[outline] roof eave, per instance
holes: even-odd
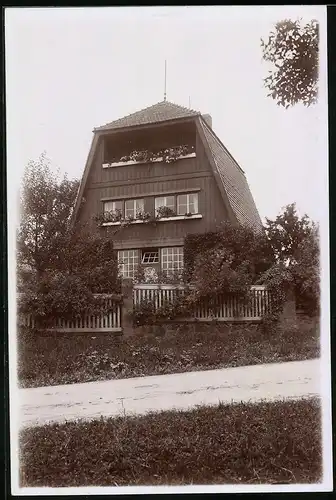
[[[97,127],[93,129],[93,133],[98,133],[104,135],[111,134],[139,129],[153,128],[156,127],[178,123],[192,121],[196,118],[200,117],[201,113],[197,114],[188,116],[190,117],[185,117],[170,119],[162,121],[140,124],[132,126],[116,127],[107,128],[101,127]]]

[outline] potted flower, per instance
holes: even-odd
[[[165,218],[172,217],[176,215],[175,211],[171,208],[166,206],[160,206],[162,207],[158,207],[156,213],[157,211],[157,217],[160,218]]]
[[[122,213],[120,209],[117,209],[114,211],[109,212],[112,220],[113,222],[117,222],[121,221],[122,217]]]
[[[127,216],[121,221],[123,225],[128,225],[132,223],[135,219],[133,215],[129,215]]]
[[[151,161],[151,156],[152,156],[150,152],[146,150],[142,150],[144,151],[133,151],[130,156],[131,160],[138,162],[147,162]]]
[[[119,161],[122,162],[126,162],[130,160],[130,157],[128,156],[125,156],[121,157]]]
[[[151,218],[151,214],[147,212],[138,211],[136,215],[136,218],[140,220],[146,221],[150,219]]]

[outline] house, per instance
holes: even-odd
[[[99,231],[113,238],[124,278],[133,278],[139,262],[146,266],[148,273],[160,269],[168,274],[183,267],[183,248],[184,238],[187,234],[215,230],[222,221],[227,220],[237,224],[245,224],[260,232],[262,223],[243,171],[212,129],[211,116],[174,104],[165,100],[120,119],[94,129],[92,143],[79,190],[74,212],[74,221],[89,223],[93,231]]]

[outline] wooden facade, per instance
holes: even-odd
[[[151,107],[153,116],[145,110],[134,114],[138,122],[130,116],[120,120],[121,124],[126,120],[127,125],[109,126],[102,127],[96,131],[75,209],[75,220],[90,225],[92,230],[113,238],[115,248],[125,255],[125,250],[138,250],[137,261],[141,262],[144,249],[157,250],[172,247],[182,247],[186,234],[213,231],[225,220],[238,223],[235,211],[239,204],[243,205],[248,189],[247,183],[241,193],[233,186],[235,200],[232,206],[222,178],[222,172],[218,171],[216,162],[203,130],[204,125],[211,134],[211,116],[204,117],[204,124],[200,114],[169,103],[160,103]],[[125,217],[127,200],[138,200],[145,213],[155,216],[156,212],[155,197],[174,197],[175,210],[179,202],[188,194],[197,202],[197,209],[193,203],[193,213],[186,216],[163,218],[154,224],[148,224],[140,220],[125,227],[118,223],[98,224],[94,217],[104,212],[107,202],[115,202],[116,206],[121,207]],[[138,162],[124,162],[120,160],[135,151],[145,151],[158,152],[187,145],[194,153],[183,155],[171,164],[161,160]],[[243,176],[242,182],[246,182],[243,171],[235,164],[234,160],[229,157],[238,176]],[[169,119],[162,118],[162,109],[168,113]],[[160,267],[161,255],[159,261],[155,267]],[[228,152],[220,145],[223,151]]]
[[[156,239],[183,238],[187,232],[202,232],[213,229],[222,221],[228,218],[228,214],[215,181],[201,142],[198,139],[196,147],[196,157],[179,160],[172,164],[159,163],[149,164],[139,164],[127,166],[104,168],[103,143],[101,143],[96,156],[93,169],[84,196],[85,200],[80,213],[79,220],[83,222],[89,221],[99,231],[105,231],[109,235],[109,228],[98,228],[97,224],[91,217],[103,211],[103,202],[109,200],[123,200],[137,198],[145,198],[145,211],[153,213],[155,196],[198,191],[199,212],[203,218],[199,220],[190,220],[164,224],[159,224],[154,228],[135,226],[126,229],[113,237],[115,241],[124,241]]]

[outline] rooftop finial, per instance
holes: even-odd
[[[191,99],[189,95],[189,109],[191,109]]]
[[[165,59],[165,71],[164,86],[164,101],[166,101],[166,88],[167,72],[167,62]]]

